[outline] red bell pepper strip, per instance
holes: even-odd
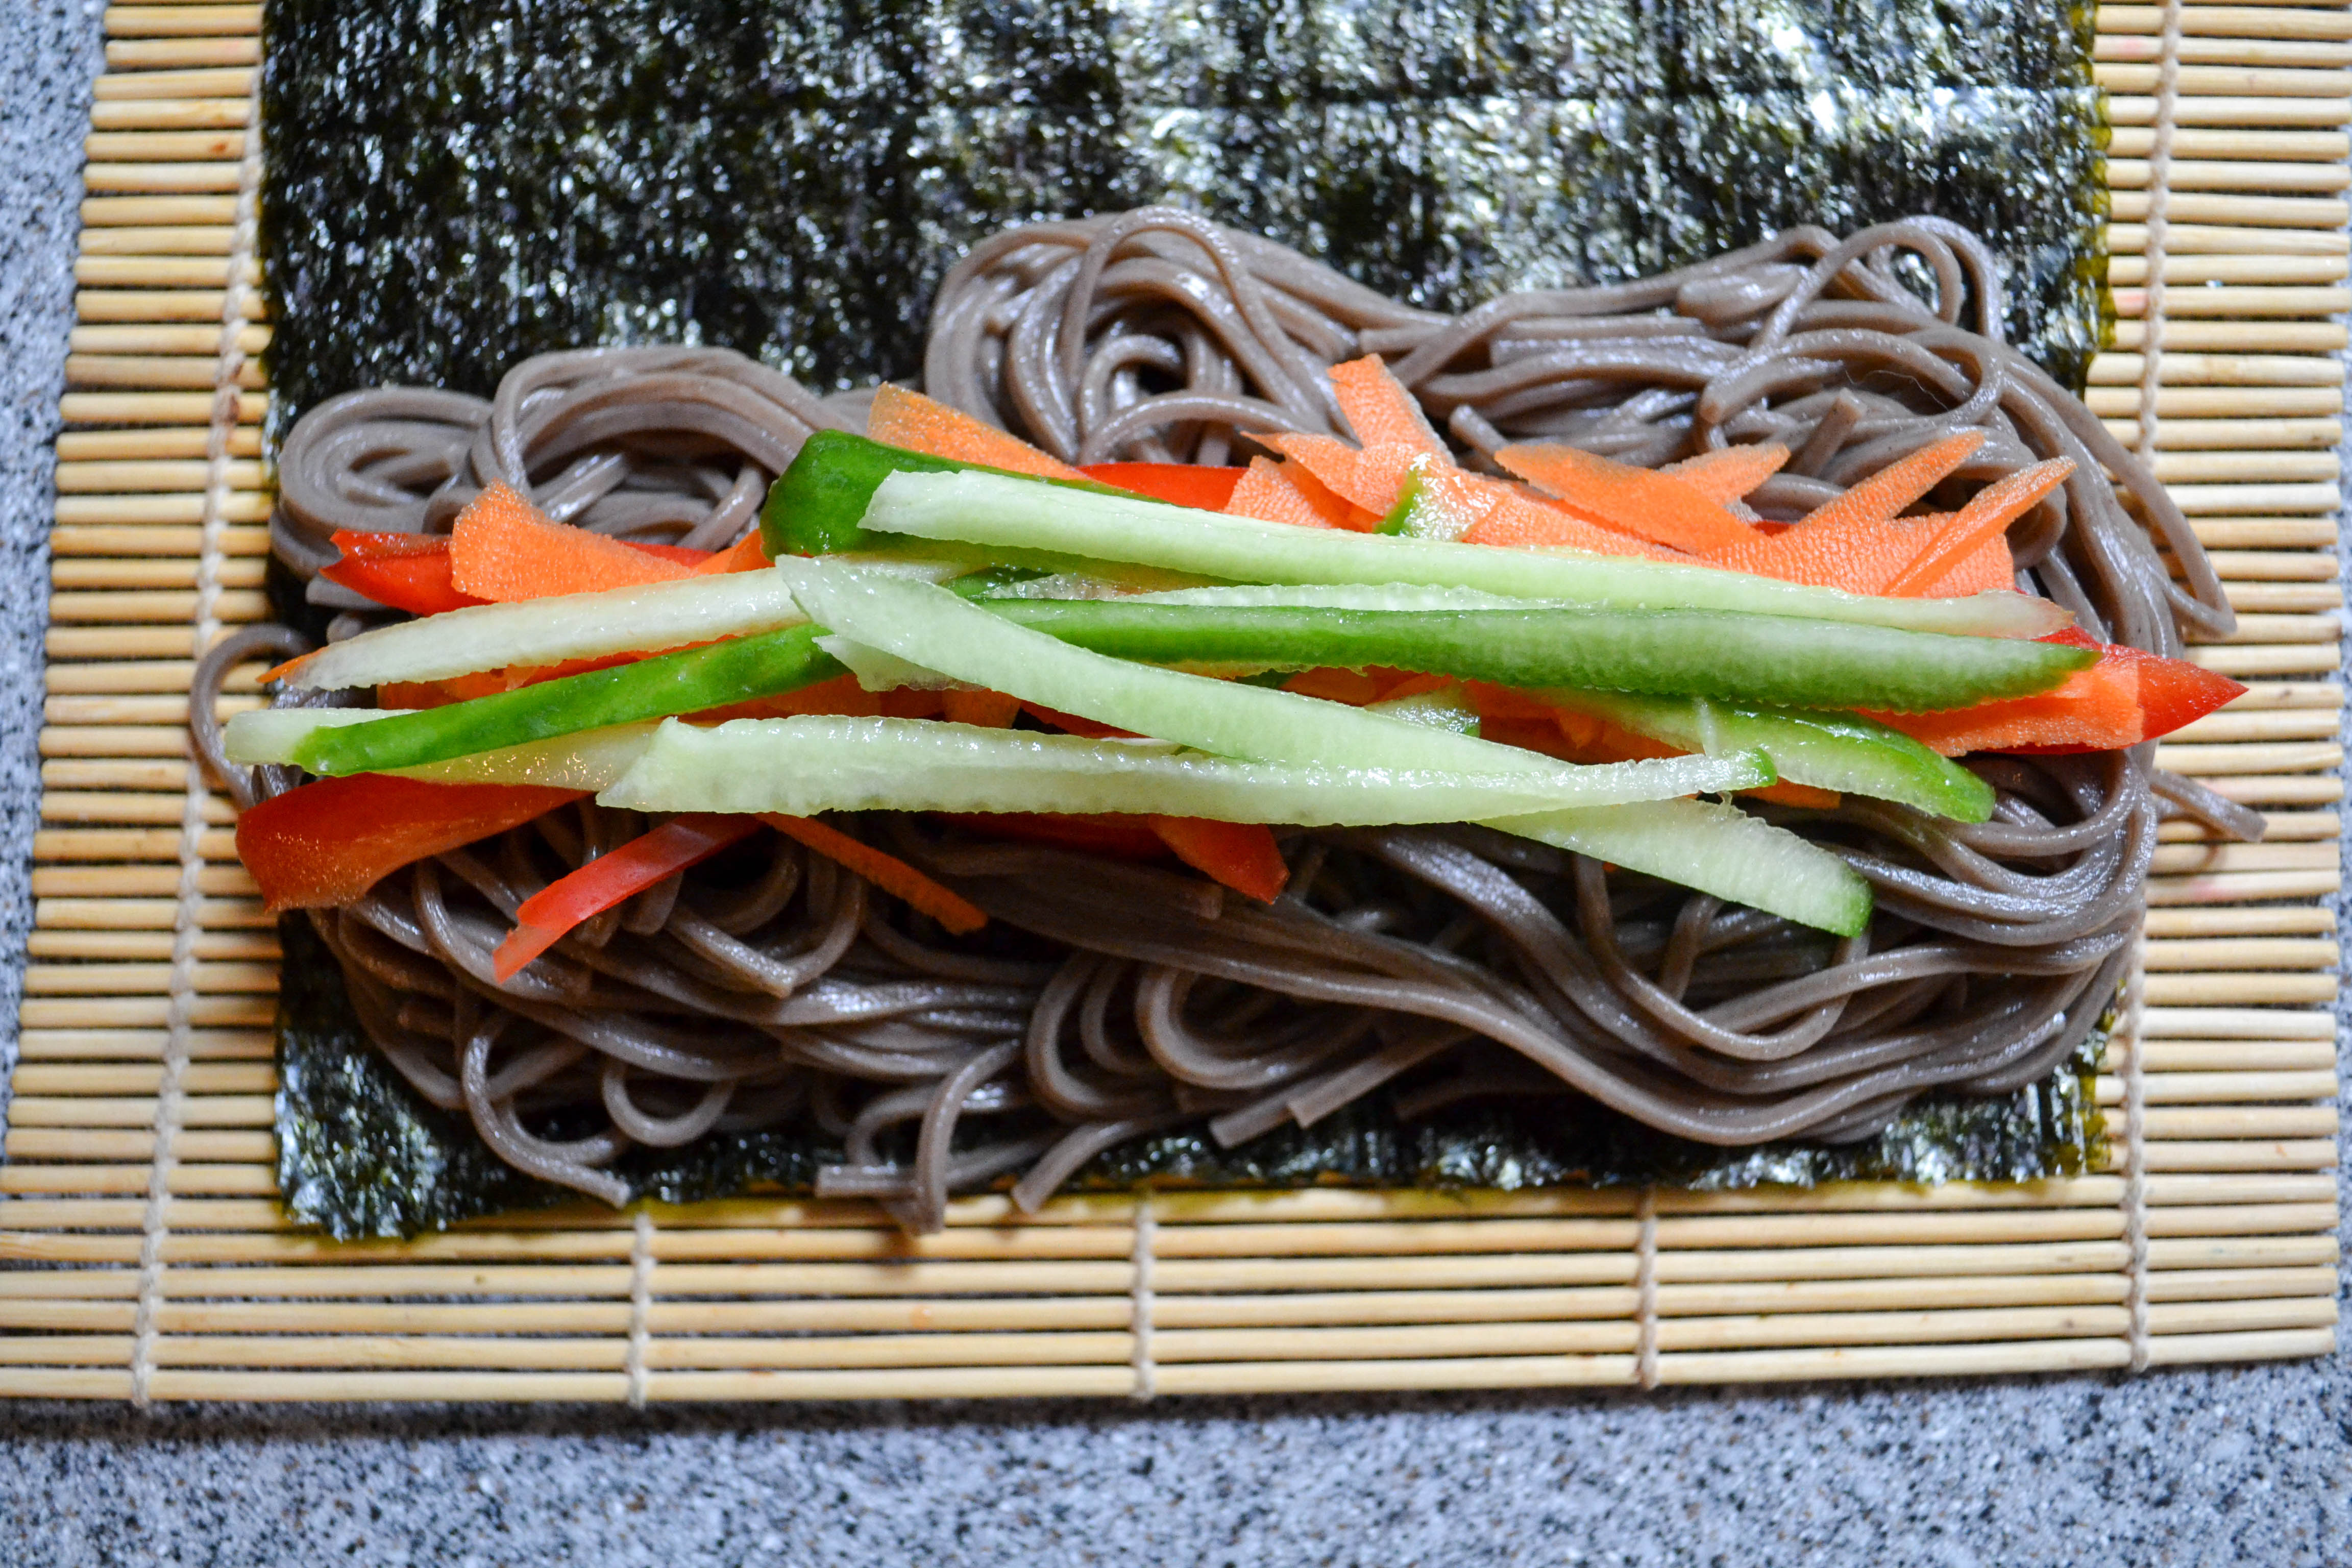
[[[1080,471],[1092,479],[1179,506],[1218,511],[1224,511],[1246,469],[1243,468],[1137,462],[1119,462],[1085,466]]]
[[[750,816],[691,814],[678,816],[562,877],[522,903],[516,912],[516,929],[501,942],[494,955],[494,973],[503,983],[575,927],[675,874],[758,832],[759,821]]]
[[[2101,650],[2101,661],[2045,693],[1931,713],[1872,715],[1948,756],[1986,750],[2051,755],[2117,749],[2160,738],[2223,706],[2247,689],[2242,684],[2210,670],[2123,645],[2102,645],[2077,628],[2067,628],[2040,640]]]
[[[445,537],[391,532],[357,532],[339,530],[331,538],[341,553],[341,560],[321,569],[320,575],[383,605],[421,616],[488,602],[458,591],[454,584],[448,540]]]
[[[1286,883],[1288,869],[1269,827],[1264,825],[1155,815],[1147,818],[1150,828],[1180,859],[1221,884],[1261,902],[1273,902]]]
[[[505,831],[580,798],[582,792],[526,785],[436,784],[383,774],[356,774],[319,780],[254,805],[239,816],[236,837],[237,853],[260,887],[268,911],[332,907],[354,901],[383,877],[414,861]]]

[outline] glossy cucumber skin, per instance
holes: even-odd
[[[892,472],[982,472],[1073,489],[1123,495],[1131,493],[1090,481],[1044,479],[899,448],[846,431],[821,430],[812,433],[794,460],[772,484],[761,508],[761,525],[766,551],[772,560],[789,554],[815,556],[870,548],[890,541],[866,531],[860,523],[877,489]]]
[[[617,668],[557,679],[510,692],[402,715],[372,723],[320,731],[303,743],[291,760],[314,773],[334,774],[410,767],[588,730],[690,712],[793,690],[845,673],[843,667],[815,646],[818,628],[802,626],[651,658]]]
[[[1152,662],[1261,663],[1272,668],[1386,667],[1529,688],[1570,687],[1734,700],[1780,707],[1926,711],[2047,690],[2095,656],[2063,645],[1909,632],[1864,625],[1718,611],[1542,609],[1410,612],[1160,605],[1034,601],[989,601],[987,607],[1000,616],[1097,652]]]

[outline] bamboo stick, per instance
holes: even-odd
[[[5,1147],[10,1159],[120,1159],[144,1162],[152,1155],[152,1130],[71,1130],[10,1128]],[[187,1161],[275,1164],[277,1151],[274,1135],[238,1130],[184,1130],[175,1142],[175,1152]]]
[[[75,353],[149,355],[218,354],[221,334],[218,325],[163,326],[141,324],[137,325],[85,325],[72,329],[68,347]],[[268,325],[257,323],[239,331],[236,342],[243,353],[258,353],[266,349],[273,334]]]
[[[166,97],[160,94],[148,97],[110,97],[100,99],[92,104],[91,123],[94,132],[119,132],[140,131],[183,132],[241,129],[248,120],[248,101],[242,94],[233,98]]]
[[[148,1060],[162,1058],[169,1032],[130,1029],[77,1030],[26,1030],[20,1038],[21,1060],[119,1058]],[[275,1032],[266,1029],[191,1029],[184,1036],[191,1060],[230,1059],[271,1061],[275,1055]],[[267,934],[236,931],[211,933],[217,940],[269,940]]]
[[[2343,325],[2335,322],[2235,320],[2168,320],[2164,340],[2168,350],[2176,342],[2184,352],[2200,351],[2244,355],[2324,354],[2338,352],[2347,345]],[[2137,353],[2145,342],[2144,323],[2127,317],[2116,321],[2113,340],[2116,350]]]
[[[100,75],[94,83],[94,100],[100,104],[147,99],[246,99],[254,89],[257,74],[251,67],[231,66],[194,68],[110,72]]]
[[[2208,558],[2215,573],[2226,582],[2298,580],[2308,581],[2333,581],[2336,577],[2333,559],[2315,552],[2207,551]]]
[[[56,468],[56,485],[60,493],[72,494],[200,490],[209,481],[208,464],[202,459],[118,459],[96,461],[60,462]],[[231,460],[225,465],[221,477],[229,489],[257,491],[266,485],[269,475],[261,462],[250,458]]]
[[[186,525],[202,521],[203,503],[201,496],[165,493],[60,497],[53,515],[59,524],[121,526],[156,523]],[[266,491],[231,491],[218,508],[219,521],[233,524],[256,524],[267,522],[274,500]]]
[[[211,387],[216,384],[216,357],[78,353],[69,353],[67,362],[67,381],[73,387]],[[243,390],[258,390],[265,384],[260,365],[248,363],[238,371],[236,384]]]
[[[2320,489],[2331,488],[2341,470],[2335,452],[2262,451],[2158,451],[2152,465],[2158,479],[2168,486],[2254,484],[2274,489],[2294,481],[2321,481]]]
[[[87,238],[95,232],[115,228],[174,227],[181,226],[211,226],[225,229],[234,226],[236,204],[233,195],[134,195],[90,196],[81,203],[80,214]]]
[[[86,288],[173,289],[225,288],[230,275],[228,258],[134,255],[84,257],[78,259],[74,269],[77,283]],[[247,257],[236,265],[246,287],[257,288],[261,280],[259,260]]]
[[[2294,842],[2284,843],[2168,845],[2158,849],[2153,872],[2158,876],[2232,871],[2332,868],[2338,863],[2338,847],[2331,842]],[[2177,761],[2192,748],[2175,748],[2171,755]],[[2168,754],[2160,750],[2159,759]]]
[[[189,225],[181,226],[86,227],[81,237],[82,253],[87,256],[194,255],[226,258],[232,242],[233,229],[227,226]],[[2294,279],[2262,279],[2266,281],[2311,281],[2298,274]],[[2297,260],[2296,266],[2310,265]]]
[[[83,289],[76,296],[77,319],[86,322],[149,323],[176,321],[209,322],[217,327],[226,300],[223,289],[168,289],[158,288],[124,289]],[[269,306],[266,296],[257,291],[240,298],[240,311],[247,321],[266,320]]]
[[[20,1009],[20,1020],[28,1026],[55,1027],[161,1026],[168,1018],[170,1005],[166,998],[156,996],[98,999],[39,998],[27,1000]],[[186,1008],[192,1022],[209,1025],[268,1025],[275,1016],[274,999],[247,994],[197,995]],[[246,1107],[241,1126],[268,1125],[267,1106]],[[207,875],[218,875],[221,880],[250,883],[238,868],[221,868]],[[11,1113],[14,1125],[30,1125],[36,1121],[31,1110]],[[47,868],[51,879],[63,880],[74,868]],[[83,1118],[75,1125],[132,1125],[136,1123],[93,1121]]]
[[[2333,737],[2341,722],[2340,715],[2333,710],[2256,711],[2242,713],[2225,712],[2211,715],[2173,732],[2169,738],[2178,743],[2303,740]]]
[[[2333,548],[2335,526],[2332,519],[2305,519],[2270,517],[2207,517],[2195,520],[2192,526],[2208,550],[2237,547],[2279,549],[2300,547],[2309,550]]]
[[[2274,477],[2267,455],[2273,451],[2300,449],[2334,450],[2342,438],[2343,426],[2337,418],[2165,418],[2160,416],[2156,426],[2157,443],[2159,451],[2226,451],[2253,454],[2243,460],[2259,470],[2259,477]],[[2109,433],[2126,447],[2136,447],[2140,437],[2137,418],[2109,418],[2104,422]]]
[[[2225,745],[2175,745],[2159,743],[2158,765],[2193,776],[2246,773],[2282,772],[2336,767],[2342,763],[2342,747],[2334,742],[2288,742],[2271,743],[2242,743]]]
[[[2155,1340],[2151,1351],[2151,1364],[2159,1366],[2324,1356],[2333,1353],[2337,1344],[2335,1330],[2331,1328],[2261,1332],[2171,1335]]]
[[[2332,975],[2288,974],[2207,974],[2189,976],[2149,976],[2145,990],[2149,1000],[2166,1003],[2231,1003],[2282,1005],[2333,1003],[2338,994],[2337,983]]]
[[[2334,871],[2288,871],[2229,874],[2159,879],[2149,884],[2148,901],[2151,907],[2271,899],[2334,897],[2341,889],[2341,877]],[[2196,988],[2167,985],[2166,1004],[2187,1005],[2223,1005],[2264,1001],[2271,998],[2221,994],[2223,988],[2209,992]],[[2325,1000],[2318,997],[2282,998],[2278,1000]]]
[[[2178,91],[2184,98],[2297,98],[2337,100],[2352,95],[2352,73],[2326,68],[2263,68],[2200,62],[2181,66],[2177,74]],[[2097,61],[2093,73],[2095,85],[2111,93],[2154,94],[2159,83],[2157,66],[2132,62]],[[2198,221],[2245,221],[2224,218],[2207,219],[2200,216]]]
[[[2259,387],[2197,388],[2167,384],[2158,391],[2156,410],[2161,418],[2335,417],[2341,414],[2345,405],[2342,387]],[[2085,402],[2094,413],[2111,419],[2137,415],[2137,389],[2129,386],[2093,387],[2086,392]]]
[[[2181,291],[2167,298],[2168,321],[2195,318],[2260,318],[2315,316],[2339,313],[2352,304],[2352,292],[2339,287],[2247,285],[2215,285]],[[2119,316],[2137,320],[2145,312],[2146,294],[2143,289],[2115,289],[2113,300]],[[197,269],[191,264],[187,274],[192,280]]]
[[[2336,1039],[2335,1020],[2316,1013],[2280,1013],[2253,1008],[2222,1007],[2198,1008],[2154,1007],[2143,1011],[2141,1029],[2142,1038],[2228,1039]]]
[[[2352,103],[2331,97],[2270,97],[2207,95],[2176,99],[2175,123],[2179,126],[2338,127],[2352,121]],[[2110,123],[2116,127],[2152,126],[2155,119],[2155,99],[2144,94],[2117,94],[2112,91],[2107,100]]]
[[[2341,191],[2352,183],[2352,174],[2340,163],[2328,163],[2177,159],[2169,164],[2169,188],[2174,192],[2238,192],[2327,194]],[[2111,157],[2106,164],[2111,192],[2145,192],[2150,178],[2149,164],[2144,158]]]
[[[2206,128],[2177,124],[2172,136],[2171,153],[2176,159],[2274,163],[2285,162],[2342,164],[2352,153],[2352,139],[2341,131],[2254,129],[2239,127]],[[2111,159],[2145,160],[2153,149],[2153,127],[2120,125],[2112,130],[2107,152]]]
[[[60,416],[68,424],[173,424],[208,416],[212,401],[210,394],[150,393],[106,394],[68,393],[60,402]],[[266,414],[268,399],[265,394],[245,393],[238,397],[237,418],[243,426],[257,425]]]
[[[2344,367],[2330,361],[2310,357],[2257,353],[2187,353],[2175,352],[2176,346],[2168,331],[2161,369],[2164,386],[2314,386],[2343,391]],[[2137,385],[2145,371],[2139,353],[2107,352],[2095,357],[2088,375],[2092,385]]]
[[[259,39],[242,37],[109,41],[105,47],[105,62],[110,70],[123,72],[255,66],[259,58]]]
[[[126,430],[66,431],[58,436],[56,446],[59,462],[110,458],[194,458],[206,455],[211,430],[201,425]],[[231,457],[256,458],[260,454],[260,434],[257,429],[239,426],[228,432],[226,450]],[[137,542],[143,547],[155,537],[148,534]]]
[[[2186,65],[2245,68],[2249,76],[2266,70],[2336,71],[2352,62],[2352,45],[2331,39],[2314,40],[2293,38],[2186,37],[2176,40],[2176,58]],[[2161,45],[2154,38],[2101,33],[2094,45],[2095,81],[2099,65],[2130,65],[2159,59]]]
[[[2189,937],[2209,935],[2335,931],[2335,912],[2323,907],[2265,906],[2247,909],[2180,909],[2149,911],[2145,926],[2150,937]]]
[[[2146,944],[2144,964],[2154,971],[2231,970],[2324,968],[2337,963],[2341,954],[2341,945],[2332,937],[2268,937],[2187,940],[2151,940]]]
[[[2265,841],[2276,843],[2327,840],[2338,837],[2341,823],[2340,815],[2333,812],[2265,813]],[[2208,841],[2210,832],[2194,821],[2179,820],[2159,826],[2158,842]]]
[[[123,590],[118,591],[60,592],[51,595],[50,613],[53,620],[63,622],[135,622],[186,619],[194,610],[194,592]],[[216,611],[223,621],[236,622],[266,619],[270,610],[265,595],[256,591],[234,590],[222,594],[215,602]]]
[[[165,932],[92,931],[61,931],[43,930],[29,934],[27,952],[37,958],[157,959],[171,956],[173,939]],[[280,947],[273,934],[251,931],[205,931],[192,938],[193,950],[198,958],[277,962],[281,958]]]
[[[258,35],[261,23],[260,5],[110,5],[104,14],[105,35],[110,38],[202,38]]]
[[[2147,1147],[2146,1166],[2151,1172],[2297,1172],[2328,1168],[2336,1160],[2334,1137],[2320,1139],[2234,1140],[2214,1141],[2173,1140]]]
[[[2340,651],[2333,646],[2289,646],[2190,648],[2187,653],[2188,660],[2208,669],[2241,678],[2300,673],[2327,673],[2341,668]],[[2322,794],[2263,798],[2306,800],[2333,800],[2336,795]],[[2258,797],[2232,795],[2233,799],[2251,800]]]
[[[205,162],[127,163],[92,161],[85,164],[83,179],[86,190],[105,195],[163,195],[234,193],[237,186],[237,163]]]
[[[2338,9],[2310,9],[2243,5],[2193,5],[2179,8],[2178,34],[2185,37],[2352,39],[2352,18]],[[2163,32],[2161,6],[2110,4],[2100,6],[2095,20],[2099,36],[2131,35],[2155,36]]]
[[[226,131],[178,131],[92,132],[84,140],[85,153],[92,164],[132,164],[150,166],[160,163],[187,163],[203,164],[233,163],[244,156],[247,138],[242,130]]]
[[[177,907],[177,900],[113,897],[94,899],[50,898],[44,900],[37,919],[44,929],[171,931]],[[275,928],[276,917],[264,912],[257,900],[208,899],[198,901],[198,922],[208,931]]]
[[[2204,1072],[2172,1070],[2150,1073],[2148,1103],[2208,1108],[2222,1111],[2230,1101],[2259,1102],[2324,1099],[2335,1093],[2333,1065],[2299,1071],[2258,1071],[2236,1062],[2221,1070]],[[2099,1088],[2100,1104],[2122,1104],[2122,1085],[2103,1079]]]

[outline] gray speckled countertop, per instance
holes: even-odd
[[[995,1404],[655,1410],[210,1406],[138,1415],[119,1407],[0,1404],[0,1564],[579,1563],[1404,1563],[1964,1565],[2352,1564],[2352,1356],[2315,1363],[2153,1375],[1625,1394],[1166,1401],[1159,1405]],[[0,0],[0,1068],[12,1059],[34,818],[45,548],[89,86],[100,57],[95,3]]]

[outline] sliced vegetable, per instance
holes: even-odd
[[[770,563],[763,535],[755,526],[729,549],[718,552],[693,566],[694,575],[717,575],[762,569]]]
[[[1617,462],[1564,443],[1519,443],[1501,447],[1494,457],[1501,467],[1561,500],[1575,512],[1624,532],[1694,553],[1727,548],[1753,536],[1753,528],[1678,476]]]
[[[982,608],[939,588],[822,563],[780,563],[805,607],[838,633],[939,674],[1062,711],[1224,756],[1335,767],[1430,769],[1475,773],[1541,773],[1564,790],[1590,789],[1612,801],[1748,786],[1676,771],[1608,779],[1506,747],[1277,690],[1212,679],[1128,662],[1070,646],[999,617],[1003,604]],[[1698,759],[1679,763],[1623,764],[1626,768],[1677,770]],[[1770,782],[1745,767],[1737,770],[1753,782]]]
[[[581,731],[709,709],[805,687],[844,673],[841,666],[816,647],[817,630],[803,626],[664,655],[620,667],[556,679],[511,692],[341,728],[321,728],[295,748],[289,761],[317,774],[337,774],[406,768]]]
[[[678,816],[574,869],[523,901],[515,913],[516,926],[493,952],[493,969],[497,979],[505,982],[547,951],[572,929],[670,877],[698,864],[760,830],[758,822],[748,818],[697,815]]]
[[[1270,829],[1260,824],[1226,822],[1203,818],[1154,815],[1147,818],[1152,830],[1181,861],[1223,885],[1268,904],[1280,895],[1287,880],[1288,869]]]
[[[303,689],[328,689],[369,687],[397,681],[428,681],[515,666],[539,666],[679,646],[803,624],[805,619],[782,580],[771,573],[754,572],[661,584],[608,594],[587,594],[453,610],[428,619],[394,624],[320,648],[273,671],[269,677]]]
[[[2095,658],[2084,650],[2050,643],[1906,632],[1882,626],[1713,611],[1545,608],[1407,611],[1190,605],[1128,601],[985,601],[989,612],[1071,644],[1125,659],[1228,668],[1288,668],[1387,667],[1528,688],[1559,686],[1732,699],[1783,707],[1936,710],[2049,689]]]
[[[933,398],[885,383],[877,388],[870,407],[866,436],[875,441],[938,458],[1046,479],[1082,479],[1087,476],[1022,439]]]
[[[1086,466],[1078,471],[1087,478],[1112,487],[1183,507],[1220,511],[1226,510],[1246,468],[1174,463],[1118,462]]]
[[[1432,427],[1419,401],[1375,353],[1331,366],[1328,374],[1336,403],[1360,444],[1367,448],[1383,445],[1401,446],[1450,461],[1449,450]]]
[[[1977,493],[1948,523],[1936,531],[1915,557],[1902,567],[1881,591],[1893,596],[1924,593],[1984,546],[2003,534],[2009,524],[2043,499],[2073,472],[2074,463],[2063,458],[2042,462],[2000,479]]]
[[[1517,496],[1508,496],[1463,534],[1463,542],[1480,546],[1524,550],[1575,551],[1587,554],[1634,557],[1667,562],[1690,562],[1683,552],[1580,518],[1559,507],[1536,503]]]
[[[584,793],[604,789],[625,773],[649,743],[656,725],[648,721],[571,733],[398,771],[401,776],[438,783],[531,784]],[[292,765],[296,755],[315,731],[401,716],[396,710],[263,710],[233,716],[224,739],[229,760],[242,763]]]
[[[1543,696],[1564,710],[1595,717],[1685,752],[1760,751],[1770,757],[1781,780],[1908,804],[1926,811],[1971,824],[1990,818],[1995,794],[1984,781],[1895,729],[1852,714],[1752,708],[1697,700],[1633,696],[1615,693],[1550,691]]]
[[[259,885],[268,911],[334,907],[357,900],[383,878],[410,863],[508,830],[581,797],[578,791],[501,784],[447,784],[375,776],[318,781],[257,803],[239,815],[236,836],[237,855]]]
[[[983,910],[902,860],[873,847],[825,824],[803,817],[763,814],[759,820],[841,865],[881,890],[899,898],[953,933],[965,935],[982,927],[988,919]]]
[[[1558,813],[1492,821],[1488,826],[1745,904],[1843,936],[1857,935],[1868,926],[1873,902],[1868,884],[1839,858],[1793,833],[1773,826],[1730,805],[1676,799],[1615,807],[1603,811]]]
[[[457,591],[454,584],[449,542],[446,536],[338,531],[331,538],[341,553],[338,561],[320,569],[320,575],[386,606],[419,616],[433,615],[486,602]]]
[[[1242,476],[1223,510],[1226,513],[1285,526],[1326,529],[1348,526],[1348,509],[1346,503],[1315,484],[1315,494],[1294,480],[1289,470],[1297,467],[1287,458],[1281,465],[1263,458],[1255,458]]]
[[[1662,470],[1719,504],[1727,505],[1745,497],[1786,465],[1791,454],[1789,447],[1778,442],[1730,446],[1704,452],[1696,457],[1668,465]]]
[[[2224,706],[2248,689],[2218,672],[2123,645],[2101,645],[2079,630],[2070,630],[2049,640],[2099,653],[2098,662],[2042,696],[1980,705],[1950,712],[1885,716],[1887,721],[1948,756],[1980,751],[2070,752],[2118,749],[2162,737]]]
[[[509,486],[495,482],[479,493],[458,515],[451,535],[452,584],[457,591],[481,600],[503,603],[646,585],[688,576],[693,568],[585,530],[552,522]]]
[[[1039,479],[994,467],[910,451],[844,431],[822,430],[812,433],[790,467],[772,486],[761,509],[761,527],[768,554],[778,561],[792,555],[836,553],[871,547],[860,522],[878,485],[892,473],[975,473],[1114,496],[1121,493],[1090,479]]]
[[[1884,521],[1896,516],[1958,468],[1982,445],[1986,432],[1970,427],[1955,433],[1896,460],[1814,510],[1795,525],[1798,530],[1834,526],[1858,521]]]
[[[1392,508],[1408,474],[1436,460],[1417,445],[1384,441],[1361,448],[1326,435],[1267,433],[1255,438],[1284,454],[1350,509],[1346,525],[1360,531],[1375,525]]]
[[[988,729],[940,721],[805,717],[773,721],[738,721],[712,728],[666,722],[638,762],[599,796],[601,804],[648,811],[779,812],[800,816],[845,810],[1181,816],[1227,822],[1340,826],[1450,822],[1551,808],[1564,802],[1603,804],[1657,796],[1646,772],[1672,763],[1631,763],[1581,771],[1528,754],[1528,764],[1475,774],[1413,765],[1351,766],[1242,761],[1147,742]],[[1728,758],[1700,788],[1734,788],[1770,780],[1749,762]],[[1586,773],[1614,774],[1617,788],[1583,783]]]
[[[1878,599],[1794,585],[1698,566],[1581,555],[1506,552],[1457,543],[1284,527],[1234,516],[1180,510],[1140,500],[977,472],[950,474],[904,472],[877,478],[866,523],[879,532],[1006,549],[1026,549],[1137,563],[1237,582],[1390,583],[1476,588],[1524,598],[1547,598],[1618,608],[1725,609],[1950,633],[2033,637],[2068,624],[2064,612],[2047,601],[2017,594],[1981,595],[1967,600]],[[795,468],[812,460],[807,447]]]
[[[1817,527],[1790,529],[1706,558],[1711,564],[1736,571],[1859,594],[1881,595],[1900,571],[1933,545],[1940,532],[1953,524],[1958,513],[1883,520],[1862,519]],[[1947,596],[2015,589],[2014,565],[2004,537],[1998,531],[1927,585],[1934,594]]]

